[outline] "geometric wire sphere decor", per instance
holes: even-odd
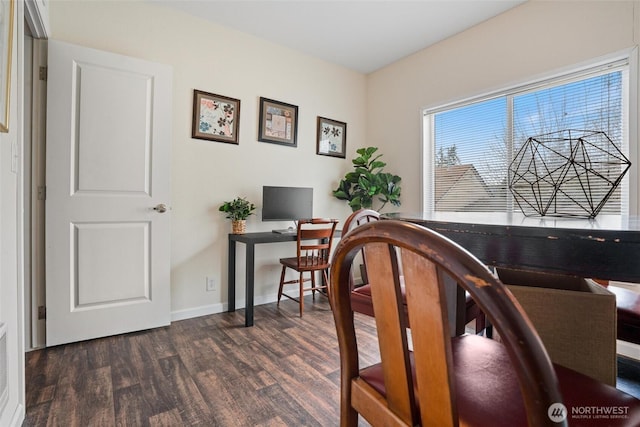
[[[509,189],[522,212],[527,215],[595,218],[614,193],[631,164],[627,158],[603,131],[576,130],[568,129],[555,132],[529,137],[515,156],[509,167]]]

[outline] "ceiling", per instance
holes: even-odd
[[[234,29],[345,67],[367,74],[517,6],[527,0],[345,0],[151,0],[208,20],[217,24]]]

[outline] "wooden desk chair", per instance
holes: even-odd
[[[559,426],[571,421],[571,407],[626,407],[627,416],[620,425],[640,425],[640,402],[632,396],[569,369],[553,365],[537,333],[510,291],[474,256],[450,240],[426,228],[407,222],[385,220],[362,225],[343,236],[332,259],[330,290],[329,295],[336,325],[341,364],[341,426],[357,426],[359,413],[372,425],[451,426],[463,425],[488,426]],[[351,299],[351,269],[353,260],[361,249],[366,253],[381,358],[381,362],[361,369]],[[499,333],[502,342],[475,335],[450,337],[443,278],[452,278],[468,291]],[[412,326],[408,337],[404,304],[401,293],[399,271],[403,268],[408,319]]]
[[[362,258],[361,279],[363,284],[360,286],[355,286],[355,281],[352,273],[352,304],[354,311],[374,317],[373,306],[371,299],[371,289],[368,280],[368,275],[366,265],[366,260],[363,253]],[[364,224],[379,220],[380,216],[379,212],[369,209],[361,209],[354,212],[345,220],[343,228],[343,235],[357,227]],[[485,316],[471,297],[467,293],[465,305],[465,324],[475,320],[475,329],[476,333],[482,332],[487,326]],[[488,330],[488,336],[492,336]]]
[[[329,282],[328,275],[330,264],[330,257],[333,238],[338,220],[332,219],[313,218],[299,220],[297,227],[297,257],[281,258],[282,269],[278,293],[278,308],[282,295],[299,303],[299,313],[302,318],[304,307],[304,292],[311,290],[314,298],[316,290],[326,289]],[[284,285],[298,283],[299,293],[298,297],[291,296],[283,292]],[[298,279],[285,281],[287,267],[298,272]],[[316,281],[316,272],[322,272],[323,280],[319,285]],[[311,281],[311,287],[304,288],[304,282]],[[303,278],[305,272],[311,273],[309,278]]]

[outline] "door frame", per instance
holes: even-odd
[[[24,117],[22,169],[23,173],[22,200],[23,213],[21,232],[24,245],[20,255],[24,258],[21,264],[24,288],[24,334],[25,352],[46,346],[46,324],[44,319],[39,319],[38,306],[45,307],[45,278],[44,274],[45,262],[44,228],[45,214],[44,200],[45,190],[45,161],[46,143],[45,139],[46,121],[46,72],[44,81],[39,79],[40,66],[46,67],[47,41],[50,34],[48,6],[45,0],[25,0],[24,6],[25,40],[29,31],[32,39],[31,48],[24,43],[18,54],[23,56],[32,55],[31,68],[23,70],[23,93],[32,95],[24,97],[21,113]]]
[[[24,202],[30,206],[24,212],[30,216],[25,219],[25,236],[29,234],[30,242],[29,250],[25,252],[25,281],[29,286],[29,290],[25,289],[25,294],[30,296],[25,312],[29,317],[24,325],[30,325],[29,330],[25,330],[25,343],[28,350],[46,347],[46,322],[43,316],[46,312],[41,313],[39,307],[45,307],[45,219],[45,198],[46,194],[45,175],[46,129],[46,71],[40,79],[40,67],[46,67],[47,44],[46,40],[38,39],[32,39],[32,68],[24,73],[31,71],[31,99],[26,103],[25,108],[30,107],[31,123],[25,123],[25,155],[27,151],[27,139],[30,143],[30,157],[24,160],[25,174],[30,173],[30,186],[25,188]]]

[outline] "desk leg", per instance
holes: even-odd
[[[254,275],[255,253],[255,245],[250,243],[246,243],[246,276],[245,299],[246,302],[245,307],[245,327],[253,326],[254,320]]]
[[[229,240],[228,245],[228,308],[227,312],[234,312],[235,310],[236,294],[235,290],[236,274],[236,242],[232,240]]]

